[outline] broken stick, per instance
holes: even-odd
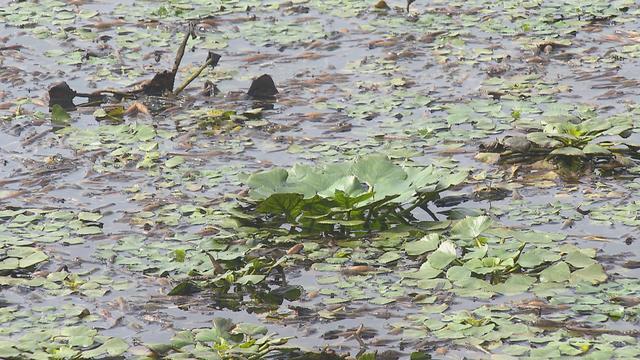
[[[215,68],[219,61],[221,57],[221,55],[214,53],[210,51],[207,58],[207,61],[199,68],[176,89],[173,93],[175,95],[179,94],[194,80],[209,66]]]

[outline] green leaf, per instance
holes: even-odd
[[[122,339],[116,338],[112,338],[108,340],[103,344],[106,352],[110,356],[118,356],[124,353],[129,347],[128,343]]]
[[[19,358],[20,355],[23,355],[23,352],[18,350],[15,348],[11,346],[7,345],[0,345],[0,358]]]
[[[431,358],[431,356],[424,352],[420,351],[418,352],[412,352],[410,355],[410,360],[430,360]]]
[[[69,125],[71,118],[71,116],[65,111],[63,107],[58,104],[54,104],[51,109],[51,120],[54,125],[63,127]]]
[[[196,341],[207,342],[218,342],[221,337],[222,339],[223,331],[220,330],[222,329],[213,328],[211,329],[202,329],[197,332],[195,336]]]
[[[608,156],[612,154],[609,150],[604,147],[597,144],[589,143],[583,149],[584,154],[589,155],[599,155]]]
[[[288,285],[290,286],[285,286],[277,288],[270,292],[273,295],[281,297],[290,301],[294,301],[299,299],[302,295],[303,291],[303,287],[298,285]]]
[[[102,214],[98,213],[90,212],[82,212],[78,213],[78,219],[83,221],[92,222],[96,222],[102,218]]]
[[[172,296],[177,296],[190,295],[200,291],[202,290],[194,283],[190,281],[186,281],[179,284],[170,291],[167,295]]]
[[[333,197],[334,201],[341,207],[346,210],[347,209],[351,209],[359,203],[373,197],[374,193],[372,192],[366,192],[356,196],[350,195],[340,190],[336,190]]]
[[[181,263],[185,261],[186,255],[186,251],[183,249],[178,249],[174,250],[174,260]]]
[[[357,177],[353,176],[346,176],[337,180],[325,189],[317,193],[324,198],[333,196],[338,202],[339,200],[335,195],[339,195],[345,198],[352,198],[357,197],[368,192],[369,187],[362,183]],[[343,205],[339,202],[343,207],[348,208],[353,205]],[[372,196],[372,194],[368,196]]]
[[[553,262],[557,261],[561,258],[560,254],[547,249],[541,248],[533,248],[522,253],[518,260],[518,264],[525,268],[533,268],[546,262]]]
[[[157,136],[156,131],[156,130],[153,126],[149,125],[147,125],[139,124],[135,126],[135,138],[140,141],[142,142],[146,142],[153,139]]]
[[[460,172],[456,172],[449,174],[441,174],[443,173],[438,174],[439,179],[437,191],[447,189],[452,186],[454,186],[462,183],[466,180],[468,176],[468,172],[458,171]]]
[[[283,187],[289,175],[287,171],[283,169],[273,169],[268,171],[256,173],[249,176],[242,181],[252,189],[251,194],[258,199],[264,199],[277,192],[282,187]]]
[[[267,334],[268,330],[264,325],[245,323],[236,324],[232,331],[234,333],[244,334],[250,336],[263,335]]]
[[[28,256],[19,260],[19,267],[22,268],[27,268],[44,261],[48,260],[48,256],[43,252],[38,250],[34,250],[34,252]]]
[[[399,252],[395,251],[391,251],[385,253],[377,259],[378,262],[382,264],[386,264],[394,262],[402,258]]]
[[[583,281],[595,284],[601,283],[607,280],[607,276],[602,266],[598,262],[581,269],[574,271],[571,275],[571,283],[577,283]]]
[[[569,280],[570,276],[570,271],[569,266],[564,262],[562,261],[555,264],[540,272],[540,282],[563,282]]]
[[[103,233],[102,229],[98,226],[84,226],[80,228],[75,232],[79,235],[94,235],[101,234]]]
[[[266,276],[267,275],[245,275],[236,280],[236,283],[243,285],[252,284],[257,284],[265,280]]]
[[[509,277],[504,283],[495,285],[493,290],[508,296],[520,294],[525,292],[536,282],[535,278],[527,275],[521,274],[514,274]]]
[[[449,280],[454,283],[457,282],[463,281],[469,279],[471,275],[471,271],[468,269],[462,266],[451,266],[447,271],[446,275]]]
[[[0,262],[0,271],[3,270],[12,270],[20,268],[20,259],[14,258],[8,258]]]
[[[365,353],[361,355],[356,358],[358,360],[377,360],[377,353],[375,352],[368,352],[370,353]]]
[[[435,269],[443,269],[450,264],[453,260],[457,258],[456,245],[450,241],[446,241],[441,243],[436,251],[429,255],[427,261],[430,266]]]
[[[258,204],[256,210],[261,213],[266,213],[274,215],[284,215],[288,221],[293,221],[301,214],[303,203],[303,194],[285,193],[278,193],[269,196],[269,197]]]
[[[575,250],[566,255],[565,261],[571,265],[576,268],[584,268],[596,263],[596,261],[579,250]]]
[[[583,151],[577,148],[573,147],[561,147],[563,148],[558,148],[552,151],[549,155],[552,156],[559,156],[578,157],[582,157],[586,154]]]
[[[60,347],[54,350],[53,353],[54,354],[56,358],[63,359],[67,359],[76,358],[79,353],[77,350],[74,350],[67,346],[60,346]]]
[[[549,137],[546,133],[540,132],[533,132],[535,133],[530,133],[526,136],[528,140],[543,148],[554,148],[562,146],[562,142]]]
[[[94,358],[99,357],[106,354],[110,356],[118,356],[123,354],[130,346],[123,340],[118,338],[111,338],[104,343],[96,349],[89,350],[82,353],[82,358]]]
[[[372,188],[375,193],[375,199],[383,198],[389,195],[397,195],[402,193],[407,189],[404,181],[407,177],[407,175],[400,166],[395,165],[389,158],[383,155],[371,155],[359,159],[354,163],[351,169],[353,175],[362,181],[367,183]]]
[[[171,338],[171,346],[175,348],[181,348],[185,346],[193,344],[195,340],[191,331],[181,331],[177,333]]]
[[[185,159],[181,156],[175,156],[165,161],[165,165],[166,167],[171,169],[176,167],[180,165],[185,162]]]
[[[360,226],[366,223],[364,220],[351,220],[331,219],[327,219],[325,220],[321,220],[317,221],[318,224],[331,225],[339,225],[347,227],[351,227]]]
[[[71,326],[63,328],[59,333],[63,336],[69,337],[84,336],[94,336],[97,334],[97,330],[91,329],[89,327],[82,325],[78,326]]]
[[[305,197],[305,199],[313,197],[317,194],[326,191],[326,196],[332,196],[336,188],[343,189],[343,187],[339,187],[340,180],[349,176],[348,171],[348,164],[335,164],[329,165],[323,168],[314,168],[307,165],[298,164],[289,170],[285,186],[280,192],[289,192],[302,193]]]
[[[155,343],[149,343],[145,344],[145,346],[156,354],[162,355],[165,354],[173,349],[173,347],[171,344]]]
[[[407,254],[407,255],[414,256],[422,255],[423,254],[436,249],[440,243],[440,236],[436,233],[430,233],[419,240],[411,242],[405,243],[404,248]]]
[[[451,231],[451,234],[461,238],[474,239],[487,230],[493,225],[493,220],[487,216],[479,216],[477,217],[468,217],[464,219],[457,222],[453,227]]]
[[[532,349],[528,346],[518,345],[509,345],[504,348],[503,353],[515,356],[520,356],[524,355],[530,351]]]
[[[408,272],[402,273],[403,277],[407,278],[416,279],[431,279],[436,277],[442,273],[442,270],[433,268],[428,262],[424,262],[421,266],[418,271]]]

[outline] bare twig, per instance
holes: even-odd
[[[435,214],[430,210],[426,204],[425,205],[425,206],[421,208],[430,215],[434,221],[439,221],[439,220]]]
[[[195,25],[192,21],[190,24],[189,22],[189,27],[188,31],[185,35],[178,49],[174,63],[171,73],[173,74],[174,80],[177,73],[185,51],[186,45],[190,36],[195,39]]]
[[[204,251],[210,260],[212,264],[214,272],[215,275],[219,274],[224,273],[224,269],[223,268],[214,258],[208,251]]]
[[[192,81],[194,81],[207,67],[212,66],[213,69],[217,65],[219,60],[221,56],[212,52],[209,52],[206,62],[199,68],[176,89],[172,94],[176,95],[180,94]]]

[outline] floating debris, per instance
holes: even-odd
[[[251,85],[247,93],[249,96],[260,99],[267,99],[275,97],[279,93],[271,76],[267,74],[264,74],[252,81]]]

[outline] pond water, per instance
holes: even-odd
[[[640,7],[635,1],[414,1],[408,9],[405,1],[294,0],[42,1],[0,1],[0,320],[0,358],[147,358],[418,359],[583,357],[597,359],[640,357],[640,260],[636,232],[640,224],[639,137]],[[410,211],[405,222],[363,233],[337,223],[341,232],[285,231],[296,219],[275,226],[258,211],[246,214],[247,174],[298,164],[315,166],[385,158],[379,179],[396,170],[432,166],[440,172],[433,184],[452,174],[468,174],[434,193],[441,199]],[[127,90],[171,66],[190,22],[196,27],[176,77],[177,85],[195,71],[212,51],[222,56],[217,67],[207,69],[178,96],[114,99],[87,105],[77,96],[75,109],[51,110],[47,89],[63,80],[79,94],[105,89]],[[479,145],[527,135],[527,149],[556,140],[553,150],[541,145],[542,156],[510,150],[491,153]],[[245,95],[253,79],[269,73],[279,92],[273,99],[255,99]],[[204,94],[205,81],[216,85],[216,94]],[[121,114],[135,103],[139,109]]]

